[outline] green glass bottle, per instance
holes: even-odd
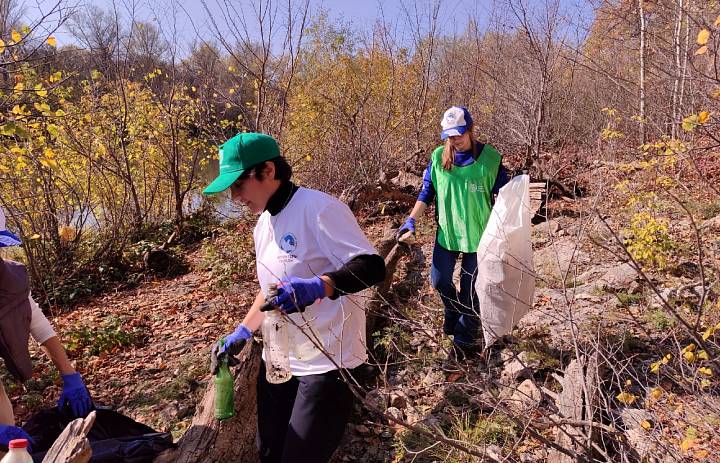
[[[215,417],[219,420],[224,420],[234,416],[234,381],[226,359],[225,358],[222,362],[214,379],[215,383],[215,396],[214,400],[215,410]]]

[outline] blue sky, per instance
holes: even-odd
[[[109,10],[115,6],[122,15],[127,17],[129,4],[137,5],[136,18],[147,21],[155,21],[162,29],[169,30],[174,27],[179,31],[186,49],[199,32],[207,40],[212,39],[210,31],[215,29],[209,23],[210,17],[200,0],[69,0],[67,4],[83,8],[90,3]],[[351,24],[356,31],[368,32],[377,21],[383,19],[390,24],[399,38],[407,36],[408,14],[415,15],[416,9],[423,15],[436,0],[311,0],[311,13],[326,10],[332,20]],[[493,2],[488,0],[440,0],[439,30],[441,34],[450,35],[461,32],[465,27],[470,17],[477,19],[481,27],[485,26],[493,12]],[[570,28],[579,23],[587,24],[592,18],[592,7],[590,2],[579,0],[560,0]],[[221,5],[230,2],[240,10],[249,11],[251,0],[205,0],[215,19],[221,19]],[[58,0],[26,1],[27,20],[40,17],[41,13],[56,4]],[[57,31],[59,45],[72,43],[73,39],[67,32]],[[524,0],[532,8],[542,8],[547,0]],[[272,0],[281,8],[286,0]],[[512,18],[507,18],[501,22],[511,24]]]

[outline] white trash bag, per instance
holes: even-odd
[[[501,189],[478,247],[477,255],[478,263],[478,274],[475,287],[479,300],[480,315],[486,348],[492,345],[497,339],[510,332],[514,326],[532,307],[535,287],[535,278],[531,237],[531,217],[529,191],[530,180],[528,174],[515,177]]]

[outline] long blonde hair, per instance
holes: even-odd
[[[452,144],[449,137],[448,137],[445,142],[442,154],[442,166],[444,170],[449,171],[453,168],[456,151],[455,147]],[[477,151],[477,145],[473,137],[473,124],[468,124],[466,133],[470,134],[471,147],[473,158],[477,159],[478,154]]]

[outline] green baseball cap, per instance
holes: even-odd
[[[274,138],[268,135],[260,133],[239,133],[218,147],[220,164],[218,177],[208,186],[203,190],[203,194],[207,195],[219,193],[227,189],[248,169],[262,162],[270,160],[280,156],[279,148]]]

